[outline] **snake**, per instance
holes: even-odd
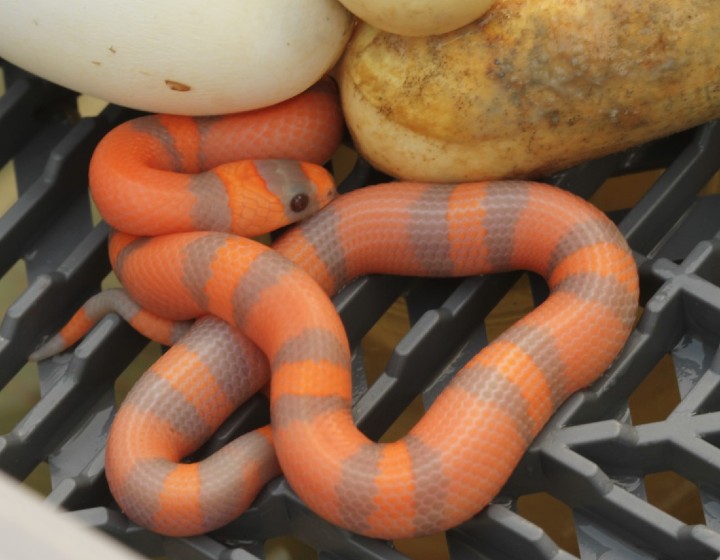
[[[114,128],[97,146],[90,165],[91,195],[113,230],[109,244],[110,261],[124,287],[92,297],[63,328],[31,357],[40,360],[71,346],[103,315],[117,310],[145,335],[171,346],[130,391],[112,423],[106,450],[106,476],[115,499],[131,520],[160,534],[182,536],[206,533],[231,522],[248,507],[266,483],[281,474],[309,508],[329,522],[358,534],[381,539],[399,539],[435,533],[458,525],[479,513],[499,492],[551,415],[569,396],[596,380],[616,358],[633,329],[638,307],[638,274],[631,250],[615,224],[597,207],[557,187],[524,179],[450,184],[392,181],[338,195],[331,174],[321,165],[331,157],[342,137],[342,116],[333,83],[322,81],[306,92],[277,106],[226,117],[145,116]],[[407,435],[391,443],[375,443],[360,432],[352,419],[351,352],[344,329],[330,298],[355,278],[367,274],[460,277],[526,269],[543,275],[550,289],[547,299],[468,360]],[[203,460],[187,460],[238,405],[269,382],[271,425],[248,432]],[[251,237],[293,223],[269,248]]]

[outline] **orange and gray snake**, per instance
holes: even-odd
[[[200,534],[228,523],[247,507],[265,483],[281,472],[310,508],[331,522],[363,535],[391,539],[434,533],[456,525],[476,514],[498,493],[532,440],[566,397],[596,380],[621,350],[637,315],[638,281],[634,260],[620,232],[602,212],[574,195],[548,185],[514,180],[446,185],[395,182],[364,188],[336,198],[332,177],[319,164],[330,158],[340,140],[342,122],[335,91],[325,82],[279,106],[231,117],[205,118],[149,116],[123,124],[105,137],[94,154],[90,171],[92,195],[106,221],[116,230],[110,241],[111,262],[126,291],[103,292],[88,302],[62,331],[32,357],[39,360],[76,342],[99,317],[115,308],[151,338],[173,345],[128,394],[112,425],[106,452],[106,473],[112,491],[123,511],[138,524],[168,535]],[[549,298],[482,350],[462,369],[407,435],[394,443],[375,443],[361,434],[351,417],[350,351],[343,326],[328,296],[359,275],[374,273],[428,276],[468,276],[519,269],[542,273],[551,288]],[[202,444],[237,406],[271,378],[271,426],[246,434],[201,462],[185,463],[181,460]],[[245,238],[302,219],[269,248]]]

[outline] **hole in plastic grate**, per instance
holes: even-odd
[[[17,200],[17,185],[13,159],[11,160],[0,169],[0,216],[4,215],[7,211]]]
[[[93,226],[97,226],[102,220],[102,217],[93,200],[89,193],[88,194],[90,200],[91,220]]]
[[[608,212],[632,207],[637,204],[645,193],[662,174],[662,170],[653,170],[616,177],[607,180],[596,192],[589,201],[604,211]]]
[[[7,310],[12,304],[27,288],[27,276],[26,267],[24,261],[20,260],[16,262],[0,280],[0,318],[4,317]]]
[[[681,401],[674,365],[671,357],[668,353],[659,361],[642,382],[629,397],[628,404],[634,425],[646,424],[665,420]]]
[[[132,387],[146,370],[161,356],[161,346],[157,343],[153,342],[149,342],[147,346],[139,353],[127,367],[118,377],[115,382],[115,390],[116,404],[119,405]],[[105,290],[113,288],[121,287],[121,283],[112,271],[101,281],[101,289]]]
[[[0,391],[0,433],[5,434],[13,430],[19,421],[36,405],[40,398],[38,367],[35,363],[27,363]]]
[[[716,173],[711,179],[703,188],[700,192],[700,196],[705,196],[715,194],[720,194],[720,173]]]
[[[402,297],[393,303],[385,313],[368,332],[363,339],[361,345],[368,386],[372,384],[385,369],[395,347],[406,334],[410,328],[406,300]]]
[[[349,147],[344,145],[341,145],[333,156],[332,163],[333,174],[337,185],[339,185],[351,172],[358,159],[358,155],[356,151]]]
[[[94,117],[98,115],[108,106],[108,102],[85,94],[78,96],[76,103],[77,103],[77,109],[81,117]]]
[[[115,273],[111,271],[101,282],[101,290],[107,290],[113,288],[118,288],[123,287]]]
[[[546,493],[536,493],[519,497],[517,501],[517,511],[521,516],[539,527],[562,549],[577,556],[579,552],[575,525],[571,508],[561,501]]]
[[[648,474],[644,478],[647,501],[664,512],[689,525],[705,523],[702,503],[697,486],[675,472],[668,471],[658,473]]]
[[[46,497],[51,491],[51,480],[50,469],[48,463],[43,461],[37,465],[35,469],[28,475],[24,482],[27,487],[31,488]]]
[[[269,539],[264,543],[265,560],[317,560],[319,557],[318,552],[298,539],[291,537],[285,536]]]
[[[716,286],[720,286],[720,251],[716,251],[712,254],[707,256],[707,257],[695,270],[696,275],[710,283]],[[716,226],[720,229],[720,223]]]
[[[411,430],[424,414],[425,410],[423,404],[422,397],[418,396],[413,400],[390,426],[379,440],[382,443],[388,443],[396,441],[404,436]]]
[[[116,380],[115,385],[115,392],[116,404],[119,405],[133,386],[142,375],[161,355],[161,348],[159,344],[151,342],[132,361]]]
[[[440,534],[410,539],[393,541],[397,550],[412,560],[446,560],[450,558],[446,537],[444,533]]]
[[[529,280],[529,276],[526,274],[519,279],[511,289],[500,301],[486,317],[485,322],[489,341],[493,340],[513,324],[532,310],[534,306]]]
[[[401,296],[391,305],[385,313],[368,332],[362,340],[363,359],[368,386],[372,385],[380,375],[384,372],[395,347],[407,333],[410,328],[407,306],[405,299]],[[395,441],[405,435],[415,424],[423,414],[424,410],[421,396],[417,396],[410,404],[396,419],[380,439],[381,443]]]

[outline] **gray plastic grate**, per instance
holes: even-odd
[[[517,514],[517,498],[539,492],[548,492],[572,508],[581,558],[674,559],[714,559],[720,555],[720,471],[720,247],[720,196],[697,197],[700,190],[720,167],[720,124],[711,124],[577,167],[550,178],[553,183],[588,198],[610,177],[651,169],[667,169],[634,207],[613,216],[633,247],[641,275],[643,313],[638,326],[611,370],[589,389],[571,397],[537,439],[494,504],[470,521],[446,534],[450,559],[568,559],[576,557],[558,547],[543,530]],[[112,502],[102,473],[104,441],[114,410],[114,381],[147,343],[115,316],[109,316],[73,351],[39,365],[41,400],[10,432],[0,437],[0,468],[18,479],[25,479],[42,460],[50,464],[52,489],[46,500],[66,507],[81,519],[151,557],[165,555],[174,559],[262,559],[265,539],[292,534],[318,551],[320,558],[405,559],[391,544],[351,535],[320,520],[301,503],[282,478],[270,483],[247,514],[211,536],[186,539],[162,538],[127,522]],[[92,226],[87,190],[87,166],[92,149],[105,132],[135,113],[111,106],[96,118],[77,118],[75,94],[2,63],[8,89],[0,99],[0,166],[14,159],[20,198],[0,219],[0,274],[22,259],[26,263],[29,287],[8,310],[0,326],[0,388],[14,377],[43,336],[55,331],[98,286],[109,270],[106,251],[107,226]],[[354,347],[398,297],[406,298],[412,327],[395,350],[382,376],[367,388],[359,351],[355,357],[355,417],[364,432],[377,439],[419,393],[427,407],[452,375],[487,341],[483,320],[521,275],[515,273],[457,280],[431,280],[373,276],[358,280],[334,299]],[[672,356],[682,400],[663,421],[634,426],[627,407],[628,397],[665,355]],[[643,476],[662,471],[674,471],[699,486],[706,524],[691,527],[647,503]],[[256,396],[225,423],[204,451],[211,450],[239,433],[268,421],[267,402]],[[346,190],[382,180],[382,176],[360,160],[341,187]],[[545,286],[531,279],[537,302],[545,296]]]

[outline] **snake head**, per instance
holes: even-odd
[[[217,167],[213,170],[221,179],[227,190],[232,222],[231,231],[239,235],[252,237],[266,233],[300,221],[316,213],[336,197],[337,193],[333,176],[323,167],[316,164],[284,159],[263,159],[225,164]]]
[[[292,160],[264,160],[255,162],[258,172],[265,180],[268,189],[276,198],[282,208],[285,220],[282,225],[288,225],[302,220],[316,213],[333,200],[337,195],[334,178],[324,167],[311,163],[299,162]]]

